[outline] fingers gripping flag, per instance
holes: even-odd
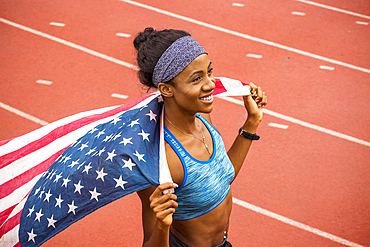
[[[100,109],[75,115],[55,122],[22,136],[13,139],[0,142],[0,232],[1,238],[0,243],[6,246],[39,246],[56,234],[83,217],[101,207],[128,194],[171,180],[164,149],[162,109],[163,103],[159,93],[155,93],[121,106]],[[240,95],[249,93],[249,87],[243,87],[247,84],[238,81],[225,78],[217,78],[214,95]]]

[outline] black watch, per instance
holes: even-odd
[[[246,131],[241,128],[239,130],[239,135],[245,138],[253,140],[259,140],[260,138],[260,136],[256,134],[252,134]]]

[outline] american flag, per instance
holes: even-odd
[[[56,234],[83,217],[101,207],[128,194],[138,191],[153,185],[157,186],[163,182],[172,181],[166,160],[164,148],[162,108],[163,104],[160,94],[156,92],[126,104],[77,114],[52,123],[19,137],[0,142],[0,243],[6,246],[39,246]],[[249,88],[246,83],[221,77],[216,79],[216,86],[214,94],[219,96],[234,95],[249,95]]]

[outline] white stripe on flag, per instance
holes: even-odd
[[[1,237],[0,244],[2,246],[8,247],[13,246],[19,242],[18,232],[19,230],[19,224],[13,228],[13,229],[6,233]]]

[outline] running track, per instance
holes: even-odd
[[[11,138],[33,130],[45,124],[78,112],[125,103],[145,94],[138,82],[135,70],[126,64],[135,64],[135,55],[132,41],[135,34],[146,27],[183,29],[189,31],[209,52],[216,75],[236,78],[262,86],[268,94],[269,102],[264,119],[258,131],[262,138],[254,144],[241,172],[232,187],[235,200],[231,220],[229,239],[236,246],[370,246],[370,168],[369,164],[370,118],[369,110],[370,50],[370,1],[319,0],[314,3],[302,0],[262,1],[241,0],[237,2],[220,0],[214,1],[175,1],[143,0],[139,2],[112,0],[106,1],[68,0],[50,1],[0,0],[0,7],[0,107],[0,140]],[[139,246],[142,239],[140,216],[140,202],[135,194],[108,205],[80,221],[49,241],[43,246]],[[212,120],[223,136],[226,146],[230,146],[246,115],[239,99],[216,99]],[[115,98],[112,94],[128,95],[127,99]]]

